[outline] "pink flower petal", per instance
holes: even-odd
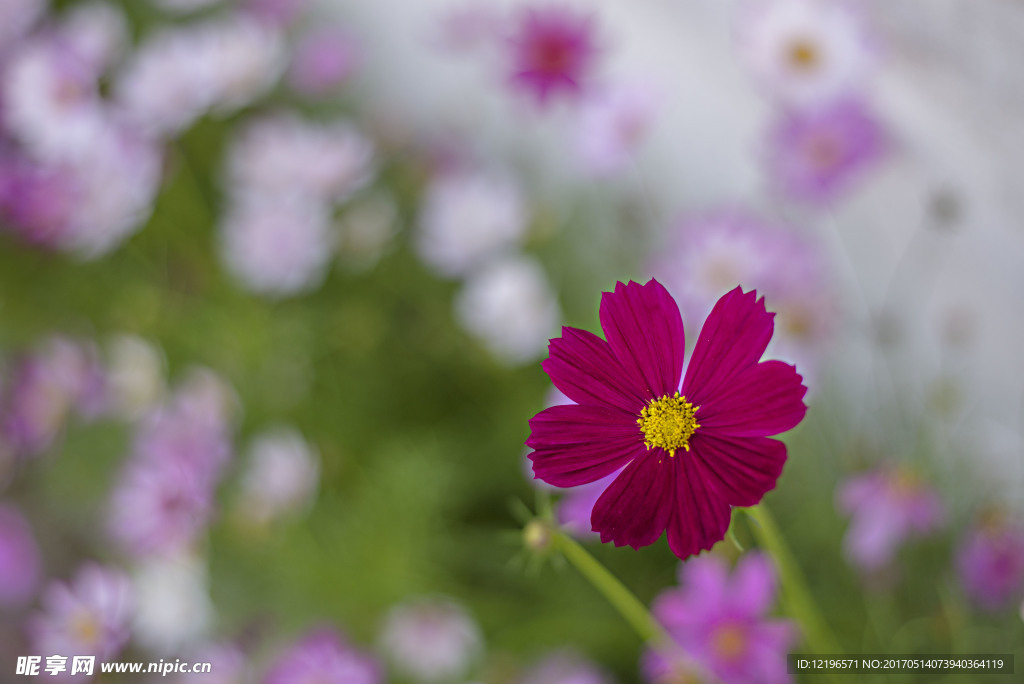
[[[807,409],[802,400],[807,390],[794,367],[779,361],[765,361],[757,364],[740,373],[727,385],[720,387],[720,391],[701,404],[697,418],[702,433],[740,437],[762,437],[777,434],[793,428],[803,419]]]
[[[743,610],[745,614],[756,617],[768,612],[774,602],[776,587],[776,579],[773,566],[769,558],[760,553],[752,552],[744,556],[736,566],[731,581],[732,604]]]
[[[580,405],[561,405],[548,408],[536,415],[530,422],[532,433],[526,444],[536,450],[528,456],[533,462],[535,476],[555,486],[568,487],[589,483],[606,476],[623,466],[643,451],[643,443],[637,426],[631,417],[617,410],[604,407]]]
[[[703,325],[683,382],[683,393],[695,405],[700,406],[713,397],[740,373],[758,362],[773,334],[773,315],[766,312],[763,298],[758,301],[755,290],[745,293],[738,287],[719,299]]]
[[[672,458],[660,449],[654,449],[634,459],[609,486],[595,504],[592,515],[593,530],[600,533],[602,542],[613,541],[616,546],[629,545],[635,549],[652,544],[662,535],[672,514],[674,501],[674,469],[671,465]]]
[[[705,484],[713,489],[724,501],[733,506],[751,506],[759,503],[765,493],[773,489],[787,459],[786,446],[780,441],[764,437],[748,438],[731,437],[698,433],[691,440],[692,456],[700,461],[705,474]]]
[[[600,311],[600,321],[611,348],[628,374],[642,379],[651,399],[673,394],[678,388],[684,360],[685,338],[682,320],[678,306],[664,287],[653,278],[645,286],[631,281],[628,285],[617,283],[614,293],[603,293]]]
[[[616,358],[607,342],[587,331],[563,326],[562,337],[552,339],[549,344],[549,358],[542,363],[542,367],[559,390],[572,400],[580,404],[594,404],[616,408],[636,415],[649,400],[639,378],[631,377]]]
[[[703,550],[709,549],[724,537],[731,519],[731,508],[709,484],[706,469],[699,459],[691,457],[689,453],[680,453],[667,461],[675,464],[676,472],[673,478],[677,486],[674,513],[668,524],[668,541],[671,549],[677,556],[684,559]]]

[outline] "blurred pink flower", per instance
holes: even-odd
[[[260,432],[250,445],[245,472],[241,476],[241,512],[248,520],[257,524],[265,524],[275,519],[302,511],[309,508],[315,495],[319,477],[319,456],[316,449],[309,444],[297,430],[285,427],[278,427]]]
[[[80,200],[81,189],[74,173],[62,166],[40,164],[18,155],[0,152],[0,218],[10,230],[28,243],[54,248],[58,247],[72,228],[75,207]]]
[[[956,564],[960,580],[966,594],[982,608],[991,611],[1002,610],[1012,606],[1024,595],[1024,525],[1019,521],[993,515],[987,519],[980,521],[968,532],[957,551]]]
[[[556,508],[556,516],[558,523],[576,537],[589,537],[598,534],[592,530],[591,518],[594,506],[607,488],[617,477],[622,469],[594,482],[566,489]]]
[[[628,83],[597,94],[584,102],[580,111],[577,138],[580,157],[586,169],[597,176],[615,173],[629,164],[633,154],[648,132],[657,109],[656,97],[650,88],[641,84]]]
[[[7,48],[28,31],[36,20],[41,16],[47,5],[47,0],[4,0],[0,5],[0,54],[6,52]]]
[[[354,40],[350,34],[337,28],[324,28],[303,36],[294,50],[288,75],[288,82],[293,89],[307,96],[320,96],[328,94],[350,78],[358,63],[360,55]]]
[[[0,609],[16,608],[27,604],[34,594],[41,577],[42,563],[40,552],[28,522],[17,508],[9,504],[0,504]]]
[[[737,34],[740,55],[759,84],[770,97],[793,104],[808,104],[830,100],[853,93],[862,85],[873,59],[875,47],[858,8],[847,0],[748,0],[740,6]]]
[[[555,96],[576,97],[583,91],[591,77],[598,51],[593,17],[558,5],[526,8],[520,16],[510,40],[511,80],[513,86],[527,92],[541,105],[545,105]]]
[[[911,536],[923,536],[936,530],[944,523],[945,507],[938,494],[909,469],[901,467],[881,467],[873,471],[851,477],[839,485],[836,494],[836,505],[841,512],[851,516],[851,521],[843,542],[844,553],[849,561],[864,571],[877,571],[889,564],[902,543]]]
[[[482,652],[483,640],[479,627],[462,606],[446,598],[420,598],[398,605],[390,610],[385,620],[380,639],[381,646],[399,673],[418,682],[443,682],[454,681],[465,674],[469,667]]]
[[[845,99],[822,107],[788,111],[770,133],[769,174],[787,195],[797,200],[815,204],[827,204],[836,200],[884,157],[886,150],[885,136],[880,125],[863,105],[855,100]]]
[[[12,380],[6,389],[0,409],[2,439],[14,452],[23,456],[35,455],[47,449],[64,427],[65,421],[73,410],[85,418],[92,418],[102,412],[105,402],[103,371],[99,364],[95,350],[87,345],[62,337],[52,337],[41,344],[19,362],[14,371]]]
[[[829,264],[823,249],[813,238],[799,234],[786,226],[764,221],[742,210],[723,210],[682,222],[653,255],[649,267],[650,273],[666,285],[676,298],[685,318],[695,321],[705,319],[721,292],[739,283],[747,287],[756,287],[775,312],[775,332],[770,349],[772,355],[798,365],[805,376],[812,380],[821,358],[829,347],[836,321],[836,300],[829,282]]]
[[[571,650],[562,650],[550,654],[527,671],[522,678],[520,684],[609,684],[612,680],[609,674],[597,665],[579,654]]]
[[[712,554],[694,558],[681,565],[679,572],[680,587],[663,592],[655,599],[652,611],[684,653],[693,663],[711,673],[725,684],[769,684],[791,682],[786,665],[786,652],[796,643],[797,631],[791,621],[765,619],[775,599],[775,573],[768,558],[755,551],[742,557],[731,574],[724,560]],[[676,655],[651,651],[644,659],[643,668],[648,681],[663,681],[666,673],[672,671]],[[691,670],[693,666],[687,663],[683,669]]]
[[[230,389],[215,375],[207,371],[196,371],[167,402],[140,424],[135,435],[132,453],[111,496],[108,520],[109,533],[126,551],[138,558],[190,550],[213,516],[214,494],[224,469],[232,455],[230,409]]]
[[[294,22],[310,4],[310,0],[241,0],[241,9],[262,22],[275,27],[285,28]]]
[[[348,684],[381,684],[384,680],[381,668],[373,658],[353,648],[333,629],[325,627],[310,632],[276,660],[264,678],[263,684],[308,684],[312,682],[336,682]]]
[[[55,655],[93,655],[100,661],[111,659],[120,651],[130,637],[129,626],[134,611],[134,600],[130,580],[118,570],[90,563],[80,568],[70,583],[53,582],[45,588],[42,599],[43,611],[30,619],[28,627],[33,653],[44,656]]]

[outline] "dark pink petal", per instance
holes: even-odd
[[[589,483],[609,475],[643,452],[644,447],[639,429],[631,417],[617,410],[598,406],[576,405],[562,405],[548,408],[538,414],[530,421],[531,435],[525,444],[536,450],[528,456],[533,462],[533,471],[537,477],[555,486],[570,487]]]
[[[628,285],[617,283],[614,293],[603,293],[600,311],[600,321],[611,349],[629,375],[641,379],[650,399],[673,394],[678,388],[684,360],[685,338],[682,320],[678,306],[664,287],[653,278],[645,286],[631,281]]]
[[[640,410],[649,400],[639,376],[630,376],[616,358],[607,342],[587,331],[563,326],[562,337],[549,340],[549,358],[542,363],[542,367],[558,389],[578,404],[595,404],[617,408],[638,415]]]
[[[724,501],[733,506],[755,506],[767,492],[773,489],[787,459],[786,445],[780,441],[764,437],[749,438],[721,436],[699,432],[690,439],[691,455],[701,463],[707,485],[713,488]]]
[[[670,548],[681,560],[702,551],[709,549],[724,537],[731,520],[731,507],[713,488],[701,462],[689,452],[678,452],[675,457],[665,461],[674,463],[677,471],[673,478],[676,486],[676,504],[668,526],[668,540]]]
[[[706,434],[725,435],[740,437],[761,437],[777,434],[795,427],[804,417],[806,409],[802,399],[808,389],[801,384],[802,379],[793,366],[777,361],[767,361],[756,364],[741,372],[725,386],[721,386],[701,404],[697,417],[701,432]]]
[[[701,330],[685,375],[682,392],[694,405],[701,406],[737,375],[758,362],[773,334],[773,314],[767,314],[763,299],[757,300],[755,290],[745,293],[738,287],[720,298],[707,318]]]
[[[595,504],[592,515],[593,531],[600,533],[602,542],[613,541],[616,546],[628,545],[636,549],[654,543],[663,533],[672,514],[675,489],[675,471],[671,463],[672,459],[662,450],[657,448],[646,452],[633,460],[608,487]]]

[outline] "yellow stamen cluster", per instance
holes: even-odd
[[[678,449],[690,450],[688,440],[700,426],[695,419],[695,414],[699,407],[695,407],[677,392],[672,396],[665,395],[659,399],[652,400],[650,404],[642,409],[640,417],[637,422],[645,438],[644,442],[647,448],[660,447],[673,456]]]

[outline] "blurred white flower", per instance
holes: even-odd
[[[114,84],[115,99],[135,124],[152,133],[170,135],[185,129],[211,108],[226,112],[242,107],[269,89],[276,81],[284,67],[283,42],[276,30],[247,16],[238,15],[229,18],[158,32],[141,46]]]
[[[232,143],[228,153],[228,178],[230,183],[243,191],[265,194],[279,194],[296,193],[328,201],[342,202],[372,179],[374,148],[372,142],[349,123],[341,120],[326,124],[308,122],[293,114],[279,114],[261,118],[249,123]]]
[[[740,8],[738,34],[741,54],[753,75],[770,96],[795,104],[808,104],[840,97],[857,88],[867,72],[872,60],[874,47],[859,12],[847,0],[749,0]]]
[[[134,420],[144,415],[158,403],[164,391],[164,361],[161,350],[145,339],[131,335],[120,335],[111,341],[107,349],[107,382],[112,410],[115,414],[127,419]]]
[[[106,115],[97,92],[97,73],[86,63],[72,45],[52,37],[38,37],[21,44],[10,57],[3,72],[0,99],[4,104],[3,116],[6,127],[34,158],[47,162],[62,161],[75,157],[106,125]]]
[[[504,249],[522,241],[528,227],[527,210],[520,190],[509,177],[472,168],[443,173],[432,181],[426,192],[419,215],[419,230],[416,240],[416,248],[422,259],[442,275],[451,277],[464,275],[480,263]]]
[[[134,635],[139,644],[159,655],[179,652],[182,648],[198,642],[208,629],[213,617],[213,607],[209,595],[207,571],[204,559],[186,552],[169,556],[158,556],[142,561],[134,570],[134,581],[137,606],[134,624]]]
[[[59,31],[61,38],[69,43],[80,57],[87,64],[98,74],[102,72],[120,57],[128,43],[128,29],[125,16],[120,8],[102,0],[94,0],[73,6],[63,15]]]
[[[455,602],[442,598],[424,598],[395,606],[386,617],[381,636],[381,646],[401,675],[417,681],[427,683],[453,681],[464,673],[482,651],[483,639],[479,627],[466,611]]]
[[[319,477],[319,463],[317,451],[305,441],[300,433],[291,428],[279,427],[262,433],[256,437],[250,446],[247,465],[241,481],[241,512],[249,520],[257,524],[264,524],[275,518],[300,511],[309,505],[315,493]]]
[[[558,329],[560,311],[543,269],[535,260],[524,256],[508,256],[488,264],[474,272],[464,284],[455,301],[456,316],[465,329],[483,341],[494,355],[506,363],[517,364],[537,358],[545,351],[549,337]]]
[[[326,276],[335,249],[335,238],[326,207],[319,201],[296,197],[257,197],[250,195],[235,200],[220,226],[220,249],[223,263],[241,285],[252,292],[274,296],[294,295],[315,288]]]
[[[589,172],[599,176],[614,173],[627,165],[651,126],[658,105],[656,96],[650,87],[637,83],[626,83],[601,93],[583,102],[578,120],[577,144],[582,163]]]

